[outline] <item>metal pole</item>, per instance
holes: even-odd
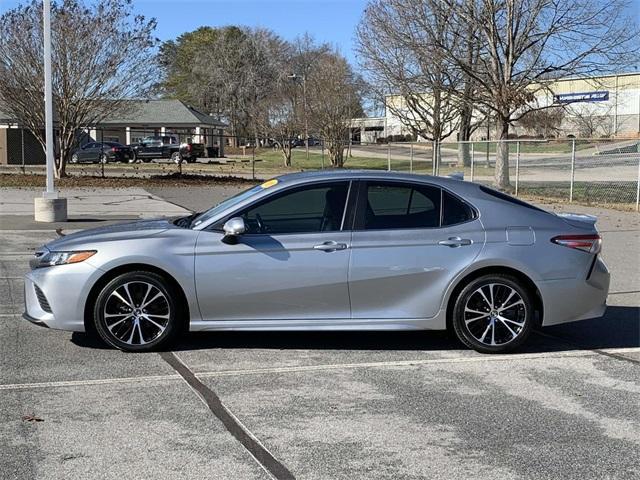
[[[436,172],[436,144],[435,140],[433,141],[432,142],[432,175],[435,176]]]
[[[640,211],[640,157],[639,155],[638,162],[638,174],[637,183],[636,202],[636,211]]]
[[[519,175],[520,153],[520,143],[521,142],[517,141],[516,146],[516,169],[515,176],[516,174],[515,183],[515,196],[518,196],[519,186]]]
[[[43,17],[44,29],[44,93],[45,109],[46,163],[46,191],[44,196],[50,198],[56,198],[57,196],[54,187],[54,159],[53,118],[52,89],[51,43],[51,11],[50,0],[45,0],[43,5],[44,9]]]
[[[387,170],[390,171],[391,171],[391,150],[390,152],[391,145],[392,144],[388,143],[387,158],[387,162],[388,166]]]
[[[473,182],[474,180],[474,159],[475,161],[474,154],[474,142],[472,142],[471,145],[471,168],[470,181]]]
[[[412,142],[410,145],[410,171],[412,174],[413,170],[413,166],[414,152],[414,146]]]
[[[25,172],[25,159],[24,140],[24,128],[21,128],[21,151],[22,169],[23,175]]]
[[[306,156],[307,164],[309,161],[309,141],[308,120],[307,105],[306,82],[306,74],[302,74],[303,94],[304,109],[305,123],[305,136]]]
[[[570,189],[570,193],[569,202],[571,203],[573,200],[574,181],[575,171],[575,139],[572,139],[571,165],[571,172]]]

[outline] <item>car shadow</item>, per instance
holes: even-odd
[[[201,332],[184,334],[172,347],[172,351],[184,351],[213,349],[334,350],[392,351],[434,351],[467,349],[450,333],[442,331],[374,332],[357,332],[353,331],[333,332],[237,332],[222,331],[224,332]],[[555,326],[542,328],[533,333],[526,343],[516,350],[514,354],[554,352],[611,348],[627,348],[640,346],[640,307],[611,306],[604,317]],[[73,333],[71,341],[80,347],[101,349],[109,348],[94,336],[82,333]]]

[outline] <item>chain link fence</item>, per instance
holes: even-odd
[[[543,140],[531,139],[514,139],[505,142],[508,153],[509,185],[504,189],[517,196],[599,205],[638,210],[640,205],[640,140],[606,139],[568,139]],[[235,175],[251,178],[264,178],[290,172],[331,168],[332,164],[328,149],[321,139],[310,139],[308,149],[304,141],[291,139],[288,160],[281,143],[271,139],[240,141],[232,137],[196,135],[192,130],[162,132],[177,137],[179,143],[200,141],[208,147],[202,157],[190,164],[175,165],[168,157],[147,162],[100,163],[98,154],[94,161],[68,166],[68,172],[74,174],[120,177],[160,175],[176,172],[203,175]],[[497,141],[444,142],[349,143],[344,150],[344,168],[398,171],[441,176],[455,175],[459,178],[488,185],[494,185],[496,157],[499,150]],[[32,165],[45,165],[41,146],[26,129],[7,129],[7,146],[5,158],[0,157],[0,163],[21,172],[36,171]],[[125,139],[108,130],[94,130],[92,135],[78,136],[76,149],[90,141],[103,142],[134,143],[159,132],[132,129]]]

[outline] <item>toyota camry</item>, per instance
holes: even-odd
[[[524,343],[533,328],[602,316],[605,310],[610,274],[600,255],[601,241],[593,216],[551,213],[482,185],[453,179],[385,172],[335,171],[285,175],[249,189],[203,212],[180,218],[138,221],[82,231],[58,238],[37,250],[25,279],[25,318],[38,325],[61,330],[95,332],[105,343],[128,352],[165,348],[184,331],[259,330],[452,330],[463,344],[482,353],[504,353]]]

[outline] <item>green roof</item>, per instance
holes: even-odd
[[[213,116],[203,113],[179,100],[173,99],[159,99],[157,100],[130,100],[126,101],[124,110],[112,115],[99,123],[99,125],[120,126],[187,126],[191,127],[200,126],[226,129],[227,125],[217,120]],[[0,124],[17,123],[15,119],[0,102]]]
[[[196,126],[201,125],[221,128],[225,128],[227,125],[215,119],[213,116],[205,114],[179,100],[173,99],[160,99],[158,100],[131,100],[126,103],[131,107],[125,107],[125,110],[114,115],[100,122],[100,125],[123,125],[127,126],[140,125],[174,126],[179,125],[185,125]]]

